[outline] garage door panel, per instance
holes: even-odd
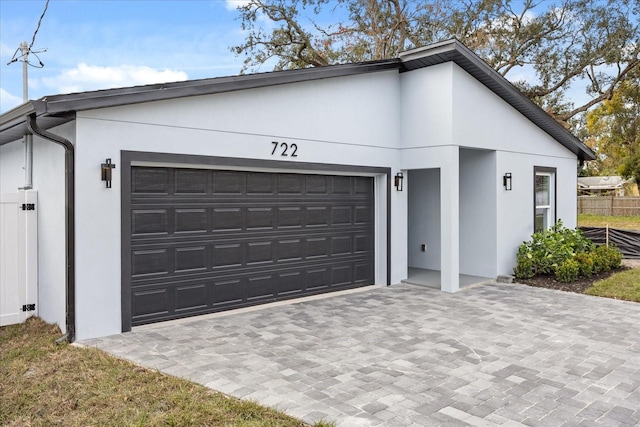
[[[304,278],[303,272],[299,271],[283,273],[278,274],[278,295],[283,296],[290,296],[298,294],[302,294],[306,289],[304,285],[306,281]]]
[[[246,297],[247,302],[251,303],[257,300],[273,300],[274,297],[277,291],[275,276],[273,275],[262,275],[248,278],[247,282]]]
[[[304,181],[304,175],[290,174],[277,174],[277,194],[285,196],[299,195],[303,195]]]
[[[145,210],[137,209],[132,211],[132,235],[147,234],[168,234],[168,213],[167,209],[153,209]]]
[[[262,195],[274,195],[274,175],[265,173],[247,173],[246,194],[249,195],[255,194]]]
[[[344,286],[352,283],[353,281],[352,274],[353,270],[353,266],[349,264],[350,265],[331,266],[331,286]]]
[[[303,224],[303,208],[295,206],[297,207],[283,207],[277,208],[277,228],[301,228]]]
[[[213,225],[212,227],[213,231],[222,230],[229,231],[227,230],[237,231],[242,229],[243,225],[243,220],[242,209],[238,208],[213,208]]]
[[[212,308],[216,309],[220,307],[241,305],[243,301],[244,297],[245,296],[237,291],[243,287],[241,285],[244,280],[236,279],[220,279],[213,282]]]
[[[327,237],[317,237],[306,239],[306,258],[329,257],[329,241]]]
[[[211,172],[206,170],[182,169],[176,169],[174,175],[174,182],[175,194],[203,194],[201,195],[207,194],[209,186],[209,177]]]
[[[159,194],[169,194],[169,170],[165,168],[143,168],[140,167],[132,169],[132,194]]]
[[[316,195],[323,194],[328,194],[328,186],[327,182],[328,178],[326,176],[316,175],[310,175],[305,177],[306,190],[306,194]]]
[[[244,189],[246,185],[245,174],[246,173],[233,171],[219,171],[213,173],[213,177],[212,181],[213,185],[212,192],[214,194],[223,194],[228,195],[233,194],[240,195],[244,193]]]
[[[372,284],[374,273],[373,233],[373,178],[360,177],[159,168],[159,174],[151,168],[132,167],[132,180],[163,179],[162,185],[134,182],[131,187],[140,191],[131,195],[131,297],[133,325],[252,305],[264,302]]]
[[[367,224],[372,222],[373,218],[373,211],[372,207],[368,206],[355,206],[355,224]]]
[[[137,285],[133,290],[133,324],[141,324],[159,320],[182,317],[188,314],[198,314],[232,308],[254,305],[259,302],[275,301],[279,299],[313,294],[365,285],[372,283],[371,264],[364,262],[345,262],[337,264],[330,263],[312,268],[303,268],[299,267],[285,271],[256,269],[241,276],[231,270],[216,280],[210,280],[205,276],[195,279],[176,280],[172,279],[152,281],[145,285]],[[168,299],[167,294],[174,296]]]
[[[328,207],[324,206],[320,206],[312,207],[311,206],[306,208],[306,227],[327,227],[329,224],[329,212]]]
[[[355,194],[360,195],[364,195],[365,197],[372,193],[373,189],[373,182],[370,178],[362,177],[354,177],[355,183]]]
[[[351,206],[333,206],[331,209],[331,224],[335,226],[338,225],[343,225],[348,226],[352,224],[353,222],[352,214],[352,210]]]
[[[136,276],[154,274],[165,274],[169,272],[169,258],[167,249],[159,249],[155,250],[141,250],[133,251],[132,256],[132,272],[134,277]]]
[[[169,306],[168,289],[164,288],[165,289],[158,289],[138,291],[133,291],[133,318],[144,316],[167,314],[169,313]]]
[[[337,176],[333,177],[331,191],[332,189],[332,194],[337,195],[341,194],[346,195],[351,194],[351,178],[343,176]]]
[[[317,291],[329,288],[330,278],[330,271],[329,267],[324,267],[320,268],[312,268],[307,271],[306,283],[307,283],[306,289],[309,291]]]
[[[207,269],[207,251],[205,246],[201,246],[197,247],[187,247],[175,248],[175,253],[174,257],[175,263],[175,267],[173,271],[177,272],[184,271],[204,270]]]
[[[371,236],[367,234],[356,234],[354,239],[355,241],[355,253],[367,253],[373,250],[373,240]]]
[[[294,261],[303,259],[303,250],[304,248],[302,239],[286,239],[282,240],[277,240],[277,259],[280,261]]]
[[[178,273],[182,270],[199,269],[203,268],[210,269],[249,267],[255,264],[271,263],[276,264],[313,261],[323,258],[339,261],[351,257],[368,258],[373,248],[373,239],[369,235],[347,230],[337,233],[324,232],[302,234],[298,233],[284,234],[271,233],[241,238],[230,235],[221,236],[217,238],[192,236],[180,239],[176,238],[155,239],[136,243],[133,247],[133,269],[136,274],[144,274],[173,272]]]
[[[272,241],[266,241],[262,242],[251,242],[246,245],[247,251],[247,265],[249,266],[257,264],[271,263],[276,261]]]
[[[206,233],[208,229],[208,220],[207,209],[175,209],[174,218],[174,233]]]
[[[273,229],[275,226],[274,209],[270,207],[261,207],[259,208],[247,208],[246,228],[249,230],[254,229]]]
[[[364,283],[366,284],[373,283],[373,279],[371,264],[363,262],[355,263],[355,283]]]
[[[174,294],[175,304],[175,310],[177,313],[186,311],[187,310],[207,309],[207,285],[202,283],[188,286],[176,286]]]
[[[222,244],[213,246],[213,262],[212,264],[214,268],[219,267],[238,267],[243,265],[243,245],[236,243],[231,244]]]
[[[352,237],[349,235],[346,236],[340,236],[332,237],[331,248],[331,256],[335,256],[343,254],[352,254]]]

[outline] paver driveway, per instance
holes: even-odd
[[[392,426],[423,425],[542,425],[619,426],[640,424],[640,304],[515,285],[489,284],[450,294],[411,285],[369,288],[361,292],[212,318],[194,318],[180,323],[152,325],[130,333],[84,342],[146,366],[195,381],[234,396],[253,399],[311,422],[326,417],[341,426],[378,425]]]

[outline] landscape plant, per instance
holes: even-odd
[[[518,249],[516,266],[514,270],[515,279],[527,279],[539,275],[554,275],[558,281],[565,282],[575,281],[580,277],[588,277],[603,271],[608,271],[621,267],[622,255],[618,249],[612,245],[596,246],[590,239],[586,238],[580,229],[567,229],[560,219],[554,226],[547,230],[534,233],[530,241],[523,242]]]

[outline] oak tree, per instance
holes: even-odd
[[[611,99],[603,101],[598,107],[588,112],[586,126],[590,136],[584,140],[597,153],[597,160],[589,165],[590,173],[594,175],[621,175],[626,178],[633,178],[640,191],[640,68],[630,75],[630,78],[619,85]]]
[[[402,51],[455,37],[478,54],[502,75],[508,78],[531,99],[566,126],[573,117],[613,97],[617,87],[628,79],[631,72],[640,66],[640,0],[460,0],[455,2],[444,0],[250,0],[238,8],[241,26],[246,36],[244,42],[231,48],[236,54],[245,56],[245,70],[254,70],[266,63],[279,70],[383,59],[395,57]],[[586,82],[587,100],[576,105],[567,97],[567,91],[578,82]],[[525,72],[532,73],[535,77],[524,80],[516,76]]]

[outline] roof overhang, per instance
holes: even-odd
[[[399,58],[386,60],[245,75],[140,86],[49,96],[26,103],[0,115],[0,145],[17,140],[27,133],[26,115],[36,113],[41,128],[48,129],[74,119],[77,111],[87,110],[186,97],[206,95],[271,86],[390,70],[405,72],[447,62],[454,62],[573,153],[581,160],[595,160],[595,154],[577,138],[539,107],[527,98],[513,85],[465,46],[457,40],[450,40],[401,53]]]
[[[15,141],[28,133],[26,126],[26,115],[36,112],[41,129],[48,129],[74,119],[76,112],[81,111],[155,101],[220,93],[300,82],[368,73],[389,70],[396,70],[402,66],[401,61],[395,58],[388,60],[281,71],[167,83],[47,96],[37,100],[29,101],[7,112],[0,115],[0,145]]]
[[[75,118],[75,112],[67,112],[63,114],[53,115],[49,115],[42,111],[42,101],[29,101],[1,115],[0,116],[0,145],[2,145],[17,140],[30,133],[27,128],[26,117],[31,114],[35,113],[42,128],[47,129],[69,122]]]

